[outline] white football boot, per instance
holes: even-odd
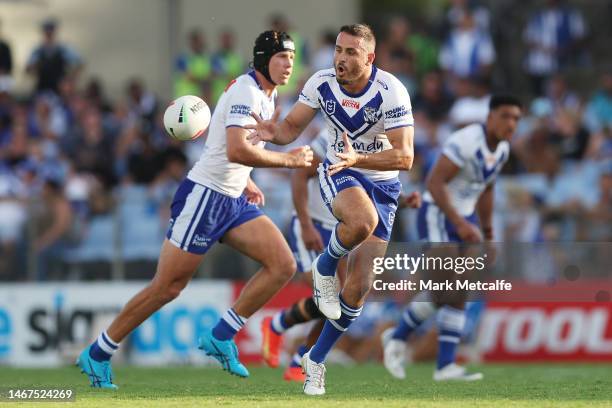
[[[339,297],[340,286],[339,281],[335,274],[332,276],[325,276],[320,274],[317,269],[317,263],[321,255],[318,255],[311,265],[313,281],[313,298],[320,312],[329,319],[336,320],[340,318],[341,312]]]
[[[451,363],[440,369],[436,369],[432,378],[436,381],[477,381],[483,379],[483,373],[466,373],[465,367],[460,366],[455,363]]]
[[[382,332],[381,336],[381,340],[384,352],[383,357],[384,366],[387,370],[394,378],[402,380],[406,378],[405,366],[406,360],[406,342],[397,339],[393,339],[392,337],[395,327],[391,327]]]
[[[303,372],[306,376],[303,388],[304,393],[308,395],[321,395],[325,394],[325,375],[326,369],[324,363],[316,363],[309,358],[310,351],[305,353],[301,361]]]

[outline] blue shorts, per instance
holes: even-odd
[[[169,228],[166,236],[174,245],[187,252],[198,254],[204,254],[228,231],[246,222],[263,215],[262,211],[255,205],[249,203],[244,195],[236,198],[225,195],[186,178],[181,184],[175,194],[171,207],[171,215]]]
[[[292,218],[288,242],[291,249],[296,260],[298,272],[304,272],[311,271],[311,267],[312,263],[318,254],[316,251],[307,249],[303,241],[301,226],[296,216]],[[313,223],[322,238],[324,248],[328,245],[333,229],[325,226],[318,221],[313,219]]]
[[[392,228],[395,218],[395,213],[397,209],[398,201],[402,186],[397,177],[389,180],[377,181],[372,181],[362,174],[356,171],[349,169],[345,169],[332,176],[328,176],[327,169],[330,163],[328,161],[320,165],[318,170],[321,193],[324,201],[331,212],[332,210],[331,203],[337,194],[343,190],[352,187],[359,187],[364,189],[374,205],[378,214],[379,221],[373,233],[373,235],[386,241],[390,239]]]
[[[417,226],[419,239],[428,242],[463,242],[458,235],[454,225],[448,220],[443,212],[435,204],[424,202],[418,211],[417,220]],[[469,216],[463,218],[478,226],[476,214],[474,213]]]

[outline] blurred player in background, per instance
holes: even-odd
[[[470,125],[452,134],[444,144],[442,152],[427,180],[427,191],[424,196],[424,204],[419,211],[418,220],[419,237],[423,240],[434,243],[445,242],[476,243],[493,240],[492,220],[494,182],[510,154],[510,140],[516,129],[521,116],[522,106],[516,97],[498,95],[491,98],[486,123]],[[383,333],[385,367],[396,378],[405,379],[406,339],[417,327],[437,312],[438,344],[437,366],[433,377],[435,381],[450,380],[462,380],[467,381],[483,379],[481,373],[467,374],[465,368],[455,364],[456,350],[463,333],[466,320],[464,308],[466,299],[458,299],[453,302],[422,297],[427,293],[420,293],[404,312],[398,326]]]
[[[359,315],[373,281],[372,258],[384,255],[394,220],[401,188],[397,171],[411,169],[413,158],[413,122],[410,100],[407,90],[394,76],[373,66],[375,39],[372,31],[367,25],[355,24],[342,27],[336,41],[333,68],[317,72],[307,81],[297,103],[283,121],[257,119],[256,131],[251,137],[251,141],[266,140],[285,145],[296,139],[321,108],[329,129],[326,162],[319,167],[319,180],[324,201],[339,222],[332,232],[327,248],[312,264],[314,298],[319,310],[328,318],[316,343],[303,357],[302,363],[305,374],[304,392],[309,395],[325,394],[325,358],[335,343]],[[341,293],[336,271],[339,260],[352,252],[353,262]]]
[[[295,263],[290,250],[280,231],[256,206],[265,200],[261,192],[249,177],[252,167],[309,167],[312,160],[312,152],[308,146],[296,148],[286,153],[271,152],[263,149],[263,143],[253,145],[247,141],[246,125],[253,123],[252,113],[268,119],[273,115],[277,86],[286,84],[292,72],[294,53],[293,41],[285,32],[267,31],[257,37],[254,48],[254,69],[231,82],[217,105],[212,117],[205,151],[179,187],[171,207],[170,226],[161,250],[156,275],[148,286],[130,300],[106,331],[102,332],[96,341],[82,352],[77,362],[94,387],[114,388],[110,359],[123,339],[153,313],[178,296],[187,284],[209,248],[220,240],[262,264],[262,268],[250,279],[232,308],[228,309],[213,329],[199,339],[199,347],[219,361],[224,369],[237,376],[248,377],[248,370],[238,361],[238,351],[232,337],[245,325],[247,319],[267,302],[294,275]]]

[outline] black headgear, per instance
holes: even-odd
[[[287,32],[269,31],[262,32],[257,38],[253,50],[253,67],[262,74],[269,81],[274,84],[276,83],[271,79],[269,71],[269,62],[274,54],[285,51],[295,51],[295,46],[293,41]]]

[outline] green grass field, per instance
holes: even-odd
[[[74,367],[44,370],[0,368],[0,387],[43,388],[71,387],[76,390],[76,403],[14,403],[0,402],[0,406],[49,406],[142,407],[167,406],[186,407],[233,406],[276,407],[280,406],[309,407],[478,407],[612,407],[612,368],[608,365],[486,365],[479,367],[485,374],[485,381],[474,383],[434,383],[431,379],[432,365],[412,365],[409,370],[409,379],[403,382],[392,379],[380,365],[350,367],[329,366],[327,376],[327,394],[322,397],[308,397],[302,394],[301,384],[281,381],[282,370],[252,366],[250,379],[241,379],[229,375],[219,369],[186,367],[168,368],[141,368],[119,367],[115,369],[116,382],[121,386],[117,392],[91,389],[86,383],[86,378]]]

